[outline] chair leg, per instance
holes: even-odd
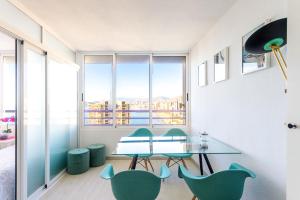
[[[132,159],[130,163],[128,170],[129,168],[129,170],[132,169],[133,159]]]
[[[188,169],[186,164],[184,160],[185,159],[181,159],[182,162],[185,168]]]
[[[148,161],[153,172],[154,172],[154,169],[151,162],[149,158],[147,158]]]
[[[166,162],[167,167],[169,167],[170,162],[170,158],[168,158],[168,160]]]
[[[195,195],[192,199],[192,200],[196,200],[197,197]]]
[[[171,164],[172,161],[175,162],[170,156],[169,160],[170,158],[169,162],[168,167],[170,167],[174,165],[175,164]]]
[[[146,157],[145,159],[142,160],[144,160],[145,168],[148,172],[148,168],[147,159]]]

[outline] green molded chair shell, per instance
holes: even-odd
[[[178,128],[173,128],[169,130],[168,131],[165,135],[164,133],[164,136],[187,136],[187,135],[182,129]]]
[[[221,171],[208,176],[194,176],[188,172],[184,166],[180,165],[178,171],[179,177],[183,178],[193,193],[198,199],[203,200],[240,200],[243,193],[245,180],[249,177],[254,178],[257,176],[253,172],[236,163],[233,163],[228,170]]]
[[[111,183],[112,189],[114,195],[117,200],[155,200],[159,193],[161,184],[161,180],[168,178],[170,176],[170,172],[166,165],[162,165],[161,168],[160,176],[157,176],[147,171],[135,170],[124,171],[114,175],[114,171],[112,165],[110,164],[101,172],[100,176],[105,179],[111,179]]]
[[[140,128],[136,130],[136,131],[129,135],[129,137],[152,137],[153,135],[153,134],[149,129],[145,128]],[[152,156],[151,154],[139,154],[138,157],[141,158],[146,158]],[[134,157],[136,155],[127,155],[130,157]]]
[[[166,133],[162,136],[187,136],[187,134],[181,129],[177,128],[173,128],[171,129]],[[188,158],[192,157],[192,154],[188,153],[184,154],[162,154],[165,156],[175,158]]]
[[[136,162],[141,165],[148,171],[148,162],[150,166],[152,170],[153,172],[154,170],[154,169],[151,162],[149,158],[150,156],[151,158],[152,154],[139,154],[137,157],[141,159]],[[153,134],[149,129],[145,128],[140,128],[136,130],[134,130],[136,131],[129,135],[129,137],[152,137],[153,135]],[[127,155],[130,157],[134,157],[136,155]],[[129,167],[130,168],[132,164],[132,161]]]
[[[153,135],[153,134],[149,129],[145,128],[140,128],[138,129],[133,133],[128,136],[130,137],[152,137]]]

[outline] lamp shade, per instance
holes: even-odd
[[[258,54],[271,52],[272,50],[271,46],[275,46],[280,47],[284,46],[287,42],[287,18],[283,18],[278,20],[277,20],[267,24],[252,34],[248,39],[245,44],[245,48],[249,53]]]

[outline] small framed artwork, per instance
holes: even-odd
[[[264,23],[262,24],[251,31],[242,37],[242,73],[243,75],[251,73],[265,69],[270,67],[270,60],[271,58],[269,53],[258,54],[254,54],[247,52],[245,48],[245,44],[247,40],[254,32],[266,24]]]
[[[201,86],[206,86],[207,84],[207,62],[205,61],[206,62],[202,62],[198,67],[198,86],[203,87]]]
[[[217,82],[223,81],[228,79],[228,58],[229,48],[227,47],[225,48],[214,55],[214,80],[215,84]]]

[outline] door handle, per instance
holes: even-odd
[[[295,129],[299,127],[295,124],[293,123],[290,123],[286,124],[289,129]]]

